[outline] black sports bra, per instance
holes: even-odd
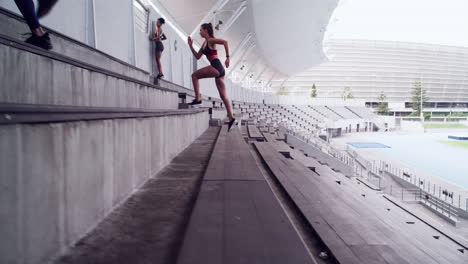
[[[215,49],[210,49],[208,43],[206,43],[206,45],[203,51],[203,55],[204,53],[207,57],[210,56],[218,55],[217,50]]]

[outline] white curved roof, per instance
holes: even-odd
[[[251,2],[253,23],[258,46],[264,60],[274,69],[286,75],[292,75],[305,70],[313,66],[321,63],[325,58],[322,47],[322,42],[328,22],[337,3],[337,0],[327,1],[316,1],[306,0],[284,1],[257,0]]]
[[[273,80],[286,80],[289,76],[309,68],[323,61],[325,57],[322,51],[322,43],[324,32],[332,14],[339,0],[296,0],[292,1],[250,0],[158,0],[164,7],[181,29],[187,34],[193,35],[195,41],[201,42],[198,32],[199,24],[206,22],[211,22],[215,25],[220,25],[214,35],[228,40],[231,51],[231,68],[228,72],[230,77],[237,83],[241,82],[243,86],[256,87],[264,87]],[[219,50],[222,56],[223,50]]]

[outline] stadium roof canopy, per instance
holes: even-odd
[[[198,33],[199,27],[203,22],[211,22],[216,28],[215,36],[229,40],[231,52],[231,62],[230,77],[236,82],[241,82],[243,86],[261,89],[265,89],[272,80],[280,81],[323,62],[326,58],[323,52],[322,43],[328,23],[339,0],[306,0],[284,1],[258,0],[157,0],[171,17],[185,35],[192,35],[195,41],[200,45],[202,41]],[[223,58],[224,50],[220,50]]]

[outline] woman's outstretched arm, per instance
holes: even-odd
[[[188,39],[188,43],[190,48],[192,52],[192,53],[197,60],[201,58],[203,54],[202,51],[202,49],[204,45],[202,45],[202,46],[198,52],[197,53],[193,47],[193,41],[189,35]]]

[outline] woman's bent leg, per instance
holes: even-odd
[[[194,88],[196,98],[197,102],[201,100],[200,87],[199,83],[199,79],[208,78],[212,78],[218,76],[219,76],[219,72],[214,68],[211,66],[207,66],[205,67],[200,69],[196,71],[192,74],[192,80]]]
[[[224,103],[225,104],[229,120],[232,121],[234,118],[232,110],[232,106],[230,101],[227,95],[227,92],[226,87],[224,81],[224,77],[220,77],[215,79],[216,83],[220,96]]]

